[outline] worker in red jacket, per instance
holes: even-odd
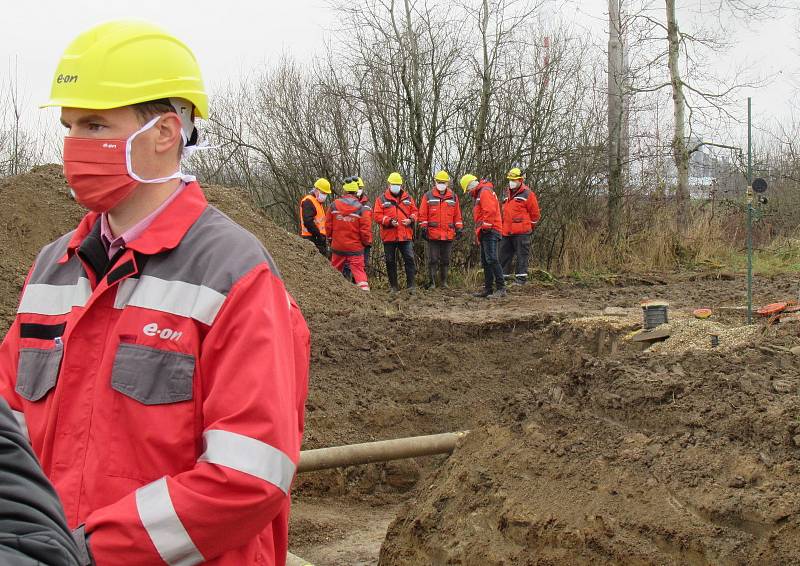
[[[350,177],[344,180],[343,189],[346,194],[335,201],[329,209],[326,215],[326,228],[330,239],[331,257],[331,262],[334,268],[343,273],[347,266],[356,284],[361,290],[369,291],[368,279],[364,267],[364,248],[371,244],[372,237],[370,221],[366,211],[355,195],[358,189],[357,177]]]
[[[481,259],[484,275],[484,289],[473,296],[484,298],[501,298],[506,296],[506,290],[501,266],[498,257],[498,243],[501,237],[502,222],[499,202],[494,190],[493,184],[486,180],[479,180],[475,175],[467,174],[461,178],[460,183],[462,190],[470,195],[473,200],[473,216],[475,227],[476,240],[481,246]]]
[[[502,239],[499,253],[501,265],[504,271],[504,276],[507,281],[511,279],[513,273],[515,277],[515,284],[522,285],[527,283],[531,236],[540,218],[540,211],[536,195],[529,187],[524,184],[521,169],[514,167],[507,174],[508,186],[503,203],[503,222]],[[515,271],[512,271],[512,264],[516,258]]]
[[[417,289],[415,284],[416,268],[413,248],[414,230],[414,225],[417,220],[418,211],[413,197],[404,190],[402,177],[398,172],[393,172],[387,177],[388,186],[384,193],[377,197],[374,208],[374,220],[380,227],[380,234],[384,247],[387,270],[391,292],[398,292],[398,282],[396,255],[399,251],[403,257],[408,291],[412,293]]]
[[[373,212],[371,201],[365,190],[365,184],[362,178],[359,175],[358,180],[358,186],[359,188],[356,194],[356,197],[362,205],[364,209],[364,218],[367,219],[371,231]],[[372,246],[370,237],[370,244],[364,247],[364,263],[365,271],[369,269],[371,258],[371,254]]]
[[[64,506],[67,523],[97,565],[284,565],[287,553],[290,488],[299,459],[309,367],[309,331],[268,252],[255,237],[208,203],[198,182],[180,170],[181,148],[196,143],[195,117],[208,118],[208,103],[196,58],[182,42],[157,26],[136,20],[107,22],[80,35],[67,49],[55,72],[48,106],[61,107],[61,120],[67,131],[63,147],[64,173],[78,203],[90,210],[75,229],[41,249],[24,285],[16,317],[0,348],[0,396],[7,400]]]
[[[441,288],[448,288],[447,280],[451,253],[454,240],[460,237],[463,230],[462,215],[458,197],[449,187],[450,179],[449,174],[442,170],[437,173],[434,178],[435,186],[422,197],[419,212],[419,223],[423,239],[427,241],[429,286],[433,290],[436,286],[435,276],[438,268],[439,276],[439,284]]]

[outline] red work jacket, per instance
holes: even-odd
[[[374,220],[379,224],[381,240],[386,242],[409,241],[413,240],[414,223],[417,219],[418,210],[413,199],[407,192],[403,191],[396,197],[387,189],[384,193],[377,197],[374,208]],[[401,223],[409,218],[413,223],[406,227]],[[397,225],[393,226],[395,220]]]
[[[209,205],[197,183],[191,183],[153,222],[139,238],[131,242],[110,262],[100,238],[100,215],[90,212],[75,230],[42,249],[27,279],[15,320],[0,348],[0,395],[9,402],[62,501],[70,528],[84,524],[96,565],[141,564],[283,565],[287,550],[290,484],[299,458],[309,366],[309,330],[296,304],[287,291],[271,258],[255,237]]]
[[[473,215],[476,237],[480,238],[481,232],[488,231],[492,231],[500,235],[502,227],[502,222],[499,201],[494,191],[492,183],[483,180],[470,192],[474,201],[473,211]]]
[[[346,196],[337,199],[329,209],[326,216],[327,233],[331,239],[331,251],[336,254],[350,256],[363,254],[364,248],[370,245],[372,240],[371,223],[364,207],[355,196]]]
[[[456,231],[463,229],[462,215],[458,198],[449,187],[443,195],[434,188],[422,196],[419,212],[420,227],[427,229],[429,240],[440,241],[451,241],[455,239]]]
[[[540,218],[540,211],[537,198],[535,194],[530,188],[523,184],[513,191],[507,191],[503,206],[503,225],[502,236],[531,234]]]

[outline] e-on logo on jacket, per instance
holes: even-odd
[[[160,339],[169,340],[177,342],[182,336],[182,332],[176,331],[168,328],[162,329],[155,323],[150,323],[145,325],[142,330],[145,335],[152,337],[158,336]]]

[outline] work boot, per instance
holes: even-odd
[[[494,299],[503,298],[507,296],[507,292],[505,287],[501,287],[491,294],[488,298]]]
[[[412,295],[416,294],[417,287],[415,286],[417,285],[412,285],[407,288],[408,293]]]
[[[484,289],[478,292],[472,294],[474,295],[471,296],[478,298],[486,298],[492,295],[492,289],[488,288],[489,289],[485,288]]]
[[[399,294],[399,289],[395,286],[391,286],[389,290],[390,295],[396,295],[398,292]]]
[[[515,285],[522,286],[526,284],[527,282],[527,276],[525,275],[517,275],[514,282]]]
[[[447,282],[448,276],[448,270],[446,267],[442,267],[439,271],[440,281],[440,288],[443,289],[448,289],[449,287]]]

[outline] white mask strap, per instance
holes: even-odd
[[[146,184],[153,184],[162,183],[174,179],[181,179],[184,183],[189,183],[197,180],[194,176],[184,174],[180,169],[171,175],[161,178],[145,180],[140,177],[133,171],[132,164],[132,142],[138,135],[150,129],[157,123],[161,116],[156,116],[129,137],[126,143],[126,166],[128,175],[139,183]]]

